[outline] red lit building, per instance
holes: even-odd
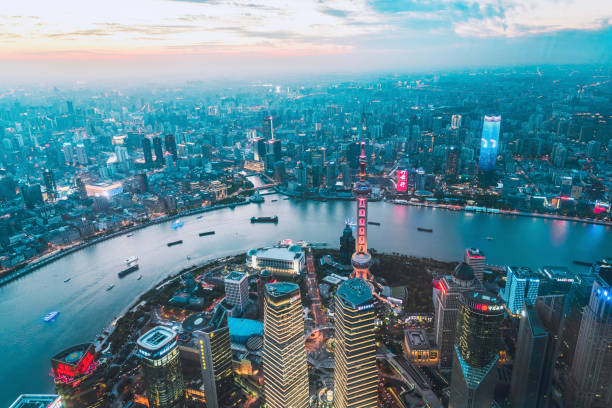
[[[51,359],[52,373],[57,393],[61,396],[64,408],[95,408],[107,406],[105,399],[106,391],[106,386],[103,381],[103,369],[95,358],[95,350],[93,344],[81,344],[69,348],[57,354]]]

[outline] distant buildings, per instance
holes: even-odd
[[[476,283],[473,270],[467,263],[463,262],[456,267],[451,276],[446,276],[439,280],[434,282],[436,288],[434,329],[436,342],[439,352],[439,368],[442,370],[450,370],[452,366],[454,347],[455,334],[457,326],[457,316],[459,311],[461,294],[466,291],[476,289]]]
[[[507,271],[505,288],[500,291],[500,295],[506,304],[509,312],[515,315],[519,315],[524,309],[525,304],[530,305],[534,304],[537,296],[540,279],[528,267],[514,267],[506,266]]]
[[[264,348],[263,357],[264,393],[266,405],[270,408],[305,408],[309,406],[309,391],[308,372],[305,347],[304,322],[299,286],[293,283],[267,283],[266,288],[264,327]]]
[[[499,353],[501,338],[501,325],[504,318],[504,310],[501,300],[496,297],[491,297],[480,291],[470,291],[462,293],[461,304],[457,324],[457,331],[455,339],[449,408],[490,408],[494,399],[494,389],[497,381],[496,368],[499,357]]]
[[[249,286],[247,273],[233,271],[225,277],[224,282],[226,297],[226,303],[231,306],[236,307],[239,311],[243,311],[245,308],[249,299]]]
[[[612,406],[612,268],[608,267],[600,271],[593,284],[589,302],[584,311],[573,361],[570,374],[570,389],[568,393],[568,406],[583,408],[589,407],[602,408]]]
[[[335,315],[335,345],[334,358],[335,362],[334,377],[334,407],[339,408],[363,408],[376,407],[378,398],[377,386],[378,380],[378,369],[376,363],[376,352],[374,300],[369,286],[366,281],[360,278],[353,278],[344,282],[338,287],[334,309]]]
[[[266,269],[275,274],[280,274],[291,275],[300,274],[303,270],[305,266],[305,256],[300,246],[295,245],[288,248],[282,247],[265,248],[249,251],[248,256],[250,258],[249,262],[252,267],[258,269]]]
[[[155,154],[155,167],[160,168],[164,166],[165,162],[163,153],[162,142],[161,137],[157,136],[152,137],[153,143],[153,147]]]
[[[181,369],[177,339],[177,334],[172,330],[163,326],[157,326],[140,337],[137,342],[137,351],[141,361],[144,378],[146,394],[150,408],[178,408],[184,406],[185,386]]]
[[[148,170],[154,167],[151,141],[149,138],[143,136],[142,141],[142,146],[145,162],[145,166]]]
[[[273,131],[274,130],[273,123],[273,118],[270,116],[266,117],[264,117],[263,121],[263,125],[262,132],[264,141],[268,141],[273,139],[274,136]]]
[[[501,116],[489,116],[485,115],[484,118],[480,150],[479,169],[482,171],[491,171],[495,170],[495,167],[498,149],[500,128]]]
[[[98,408],[107,406],[106,397],[106,386],[103,380],[104,375],[103,370],[96,358],[95,352],[93,344],[81,344],[62,351],[54,356],[51,360],[52,374],[55,385],[56,391],[62,399],[63,408]]]

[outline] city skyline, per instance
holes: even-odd
[[[367,1],[344,1],[320,2],[311,0],[289,5],[279,1],[158,0],[118,1],[86,4],[69,0],[50,4],[39,1],[14,2],[5,5],[5,14],[0,20],[4,30],[0,54],[4,61],[5,77],[10,83],[46,83],[128,79],[169,81],[218,78],[250,79],[277,75],[394,72],[501,66],[592,63],[604,67],[610,63],[612,6],[602,0],[583,1],[571,0],[560,5],[553,1],[444,1],[417,2]],[[248,71],[241,69],[246,62],[250,66]]]

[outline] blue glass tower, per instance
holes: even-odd
[[[529,305],[533,305],[537,297],[540,280],[528,267],[512,267],[506,266],[506,284],[504,289],[500,290],[500,296],[504,301],[510,313],[517,316],[524,310],[525,304]]]
[[[498,147],[500,128],[501,116],[489,116],[485,115],[484,118],[479,163],[479,169],[483,171],[491,171],[495,169],[496,159],[498,151]]]

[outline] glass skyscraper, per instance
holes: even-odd
[[[537,297],[540,280],[528,267],[511,267],[507,266],[506,284],[504,289],[500,291],[500,295],[505,302],[510,313],[516,316],[520,315],[524,308],[524,304],[533,305]]]
[[[369,285],[362,278],[354,278],[346,281],[340,285],[337,291],[335,305],[335,338],[334,407],[339,408],[369,408],[377,406],[377,393],[378,371],[376,363],[375,325],[374,300]]]
[[[482,171],[490,171],[495,170],[496,159],[498,150],[501,116],[489,116],[485,115],[484,119],[480,151],[479,168]]]
[[[263,361],[264,391],[266,406],[270,408],[305,408],[309,406],[309,386],[304,333],[304,320],[299,286],[293,283],[280,282],[266,284],[266,291],[264,321],[264,338]]]

